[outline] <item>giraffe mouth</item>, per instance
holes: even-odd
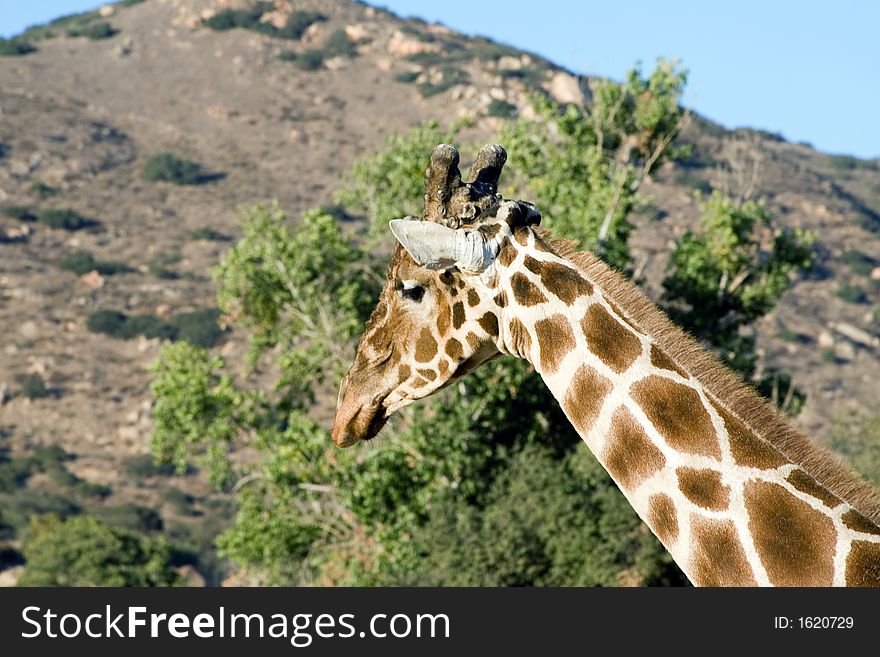
[[[380,405],[370,422],[364,435],[359,438],[363,441],[368,441],[375,438],[388,421],[389,417],[384,406]]]
[[[346,405],[344,400],[337,412],[332,433],[332,439],[337,446],[343,448],[353,445],[359,441],[367,441],[373,439],[387,423],[389,415],[383,403],[385,397],[377,396],[369,403],[361,405],[352,404]]]

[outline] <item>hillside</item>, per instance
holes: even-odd
[[[122,339],[89,330],[88,318],[101,309],[157,317],[158,327],[182,329],[188,313],[214,307],[209,271],[237,234],[236,205],[276,199],[291,217],[314,205],[331,205],[342,176],[357,159],[380,148],[387,136],[434,118],[444,124],[464,115],[475,119],[466,136],[471,143],[491,139],[504,115],[529,112],[528,93],[541,89],[561,102],[583,103],[590,84],[534,55],[343,0],[280,1],[262,15],[263,24],[284,25],[292,10],[316,12],[327,20],[304,21],[301,36],[279,36],[270,29],[210,29],[210,22],[220,9],[254,4],[224,0],[151,0],[125,3],[24,35],[36,51],[0,58],[0,209],[0,336],[0,449],[18,455],[55,442],[77,457],[66,466],[76,475],[112,489],[100,505],[107,508],[132,503],[159,509],[169,527],[193,522],[167,494],[169,486],[201,497],[208,490],[197,476],[170,477],[146,468],[135,476],[138,458],[149,451],[150,419],[149,364],[158,356],[159,338]],[[733,158],[748,174],[752,153],[759,153],[760,169],[752,190],[783,223],[816,232],[821,263],[786,293],[777,310],[756,327],[764,364],[791,373],[808,400],[796,423],[822,440],[848,411],[876,411],[880,355],[880,163],[831,156],[756,130],[728,131],[697,116],[681,137],[696,147],[687,161],[666,165],[644,189],[653,211],[634,216],[633,252],[649,293],[658,294],[670,246],[700,215],[694,191],[726,185],[744,190],[724,168]],[[144,165],[150,157],[166,151],[201,164],[198,184],[182,185],[144,179]],[[100,274],[65,271],[58,263],[77,250],[131,269]],[[47,208],[72,209],[88,221],[78,231],[51,227]],[[215,348],[235,361],[242,355],[245,335],[227,330]],[[21,394],[30,374],[40,374],[48,389],[46,396]],[[203,502],[198,511],[222,521],[223,505]],[[55,491],[59,482],[35,477],[31,485]],[[735,136],[746,150],[733,154],[729,143]],[[113,29],[88,30],[106,21]]]

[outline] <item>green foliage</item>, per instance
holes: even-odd
[[[157,532],[163,530],[163,522],[160,515],[156,510],[137,504],[129,503],[110,507],[102,507],[97,510],[102,520],[112,526],[142,533]]]
[[[439,69],[439,77],[435,78],[433,76],[430,80],[418,84],[417,87],[422,97],[427,98],[440,94],[457,85],[465,84],[469,81],[470,77],[468,73],[462,69],[451,66],[444,66]]]
[[[31,222],[37,220],[37,216],[28,206],[19,206],[6,206],[2,208],[3,214],[10,218],[25,222]]]
[[[31,180],[30,191],[31,193],[39,198],[47,198],[56,194],[56,190],[44,182],[38,179]]]
[[[345,30],[340,28],[332,32],[325,40],[323,49],[326,58],[337,56],[351,58],[357,57],[357,51],[355,46],[349,38]]]
[[[130,476],[140,479],[156,476],[168,476],[174,474],[175,468],[168,464],[157,464],[151,454],[142,454],[129,457],[125,460],[125,472]]]
[[[187,516],[191,516],[198,515],[198,511],[194,508],[195,498],[191,495],[175,487],[171,487],[164,490],[162,494],[163,501],[170,506],[178,515]]]
[[[864,289],[848,282],[841,282],[838,286],[835,292],[836,296],[846,302],[856,304],[864,304],[868,302],[868,297]]]
[[[201,171],[201,167],[198,163],[185,159],[181,159],[168,152],[152,155],[144,165],[144,176],[147,180],[171,182],[180,185],[196,185],[205,181]]]
[[[213,16],[202,22],[205,26],[216,31],[224,31],[237,28],[249,29],[275,38],[298,39],[303,35],[310,25],[316,22],[326,20],[325,16],[317,12],[306,10],[295,10],[289,17],[284,27],[279,28],[271,23],[261,21],[262,16],[273,9],[273,2],[257,2],[252,7],[244,9],[225,9],[218,12]]]
[[[503,100],[496,99],[492,99],[488,107],[487,112],[489,116],[504,118],[510,118],[516,114],[516,106]]]
[[[0,38],[0,56],[19,56],[28,54],[37,51],[36,47],[29,42],[19,38],[10,39]]]
[[[536,201],[556,234],[574,239],[617,268],[626,269],[630,259],[627,243],[633,227],[627,218],[637,199],[636,193],[642,180],[665,160],[681,155],[682,150],[669,147],[681,128],[686,116],[679,104],[687,73],[661,58],[651,76],[643,77],[639,69],[632,70],[622,84],[602,80],[594,84],[592,105],[587,110],[571,105],[562,109],[544,97],[536,96],[533,101],[538,118],[521,120],[502,131],[501,141],[510,153],[509,167],[514,175],[517,188]]]
[[[209,308],[175,315],[174,322],[177,328],[176,339],[183,340],[195,346],[209,348],[217,344],[223,336],[223,332],[218,325],[220,311],[216,308]]]
[[[404,72],[397,73],[394,77],[395,81],[405,84],[411,84],[416,82],[419,77],[420,73],[419,71],[402,71]]]
[[[439,143],[455,143],[465,123],[454,123],[445,131],[435,122],[431,121],[414,128],[404,135],[392,134],[387,140],[385,149],[375,155],[362,159],[353,166],[342,187],[335,196],[337,202],[356,212],[366,214],[370,237],[384,239],[388,236],[388,221],[410,215],[417,216],[421,214],[424,190],[424,173],[429,163],[431,150]]]
[[[75,251],[66,255],[59,260],[58,265],[60,269],[80,275],[96,270],[99,274],[107,276],[119,273],[125,273],[133,270],[122,262],[97,260],[92,254],[86,251]]]
[[[865,276],[869,276],[876,267],[880,266],[880,261],[865,254],[857,250],[847,250],[842,257],[843,262],[849,267],[854,274]]]
[[[101,40],[109,38],[117,34],[118,30],[114,29],[108,22],[101,22],[99,23],[93,23],[80,27],[74,28],[67,30],[67,36],[72,37],[85,37],[91,40]]]
[[[52,515],[31,520],[23,552],[26,562],[25,572],[19,581],[19,586],[168,586],[178,583],[178,577],[169,565],[170,549],[165,541],[140,538],[128,532],[111,528],[93,517],[81,516],[65,520]]]
[[[871,170],[876,168],[875,162],[868,160],[863,160],[859,158],[847,155],[834,155],[829,157],[828,163],[832,169],[839,173],[844,173],[859,169],[866,169]]]
[[[812,266],[812,236],[799,230],[789,230],[772,225],[770,214],[762,203],[748,202],[739,205],[716,191],[704,203],[699,232],[685,234],[672,252],[668,274],[663,283],[664,289],[663,302],[671,317],[697,337],[715,346],[730,365],[748,378],[753,374],[755,364],[754,339],[741,335],[740,329],[771,311],[794,277]]]
[[[858,472],[876,484],[880,484],[880,414],[869,414],[845,413],[837,420],[832,428],[829,443],[831,448],[846,458]]]
[[[90,222],[73,209],[67,208],[44,208],[39,213],[37,217],[38,222],[55,229],[62,229],[70,231],[74,231],[89,225]]]
[[[322,50],[309,50],[296,57],[294,61],[297,66],[303,70],[312,71],[319,69],[323,66],[325,54]]]
[[[21,394],[28,399],[36,399],[48,397],[52,394],[51,390],[47,387],[43,378],[40,374],[35,373],[31,373],[20,376],[18,380],[21,390]]]

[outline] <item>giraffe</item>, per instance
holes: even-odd
[[[695,586],[880,586],[880,500],[875,490],[795,429],[707,351],[677,327],[630,282],[589,253],[575,253],[571,245],[539,228],[540,212],[528,202],[505,200],[495,191],[507,155],[500,145],[487,145],[478,154],[467,182],[461,182],[458,150],[445,143],[435,147],[427,173],[424,215],[389,222],[397,242],[381,297],[364,331],[353,365],[342,381],[332,438],[340,448],[375,437],[393,412],[446,386],[488,361],[506,354],[526,359],[535,367],[577,431],[636,510]]]

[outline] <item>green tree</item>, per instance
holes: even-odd
[[[600,79],[593,83],[591,104],[585,109],[572,104],[562,108],[542,96],[533,98],[536,119],[522,119],[502,131],[502,142],[507,145],[517,193],[534,199],[547,218],[555,233],[576,240],[615,267],[625,270],[630,262],[628,239],[634,226],[626,219],[638,201],[637,193],[643,181],[662,161],[682,155],[684,147],[673,148],[672,143],[690,117],[679,104],[688,74],[673,62],[660,59],[650,76],[644,77],[638,67],[630,71],[622,84]]]
[[[663,283],[663,302],[666,310],[675,321],[718,351],[723,360],[749,380],[753,381],[764,395],[775,400],[788,411],[797,414],[805,398],[793,385],[791,377],[771,370],[756,379],[757,354],[754,335],[746,334],[743,329],[771,311],[796,276],[811,267],[813,236],[799,229],[790,230],[775,224],[765,205],[760,202],[749,201],[738,203],[715,191],[704,203],[698,231],[686,233],[674,248],[669,261],[668,274]]]
[[[143,539],[129,532],[112,528],[89,516],[78,516],[64,520],[54,515],[32,517],[22,553],[26,562],[25,572],[18,582],[20,586],[168,586],[178,584],[178,576],[170,566],[170,546],[160,539]]]

